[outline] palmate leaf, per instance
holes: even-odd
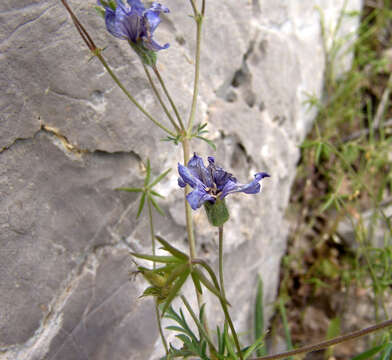
[[[198,337],[194,333],[190,328],[187,323],[184,315],[181,308],[179,310],[179,314],[175,312],[173,308],[170,306],[165,316],[165,317],[173,320],[179,325],[169,326],[165,328],[171,330],[178,332],[175,336],[182,342],[182,346],[180,349],[176,349],[171,343],[169,354],[166,359],[174,358],[179,357],[185,358],[190,356],[194,357],[195,356],[200,359],[208,360],[207,353],[207,342],[203,339]],[[199,315],[202,316],[202,311]]]
[[[164,172],[159,175],[152,183],[148,185],[149,188],[152,188],[153,187],[158,183],[165,177],[166,177],[171,170],[171,169],[172,168],[168,169]],[[145,184],[147,185],[147,183]]]

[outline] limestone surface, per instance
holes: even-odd
[[[162,354],[152,300],[138,298],[146,286],[142,278],[131,276],[135,268],[128,250],[151,252],[148,222],[145,213],[136,221],[138,194],[115,191],[118,187],[143,185],[146,158],[151,160],[154,176],[171,167],[171,173],[157,188],[167,198],[159,203],[168,215],[164,218],[154,213],[155,227],[158,233],[180,248],[187,250],[183,195],[177,184],[176,163],[182,160],[181,147],[160,140],[166,135],[130,103],[98,61],[92,58],[60,1],[44,0],[0,1],[0,228],[0,360],[85,360],[158,359]],[[217,146],[216,153],[206,143],[192,142],[192,149],[205,158],[212,155],[220,165],[234,174],[240,182],[248,182],[258,170],[270,173],[272,177],[264,180],[262,193],[256,196],[238,194],[227,199],[232,216],[225,229],[225,261],[227,292],[236,326],[242,332],[250,330],[257,274],[263,277],[267,319],[271,315],[278,284],[280,260],[285,251],[287,228],[284,216],[299,155],[298,146],[310,127],[315,114],[305,103],[309,93],[319,98],[322,94],[325,51],[321,37],[320,12],[324,15],[329,34],[333,32],[342,11],[342,0],[219,1],[208,0],[203,30],[200,88],[196,122],[208,122],[208,136]],[[167,0],[163,2],[170,10],[155,33],[158,43],[170,42],[170,48],[159,53],[159,68],[184,120],[189,116],[194,74],[195,28],[190,2],[181,0]],[[150,88],[139,60],[127,43],[111,36],[94,10],[95,0],[69,0],[70,5],[92,36],[113,70],[139,102],[152,114],[170,127]],[[203,210],[194,213],[198,255],[217,266],[217,232],[209,227]],[[361,0],[348,0],[346,10],[352,16],[344,16],[337,35],[355,34],[359,19],[351,14],[361,9]],[[213,301],[206,311],[217,322],[223,316]],[[350,59],[345,56],[340,69],[347,67]],[[190,284],[186,284],[186,294],[194,296]]]

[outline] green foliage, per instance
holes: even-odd
[[[208,124],[206,123],[203,124],[199,123],[193,130],[192,136],[190,137],[194,137],[204,141],[211,147],[216,151],[216,147],[214,143],[210,140],[203,136],[201,135],[208,133],[208,129],[207,131],[206,128]]]
[[[263,282],[261,276],[258,276],[257,289],[255,305],[254,314],[254,338],[259,339],[264,337],[264,315],[263,292]],[[266,347],[264,345],[260,346],[256,353],[257,356],[260,357],[266,355],[267,353]]]
[[[209,357],[207,355],[207,342],[205,338],[203,338],[202,334],[199,330],[199,334],[195,334],[187,323],[183,312],[180,308],[177,314],[172,307],[169,307],[165,315],[165,317],[173,320],[177,325],[168,326],[166,329],[178,332],[177,333],[176,338],[182,341],[182,347],[179,349],[175,348],[171,343],[170,345],[169,354],[161,359],[168,359],[166,360],[177,358],[179,357],[184,358],[191,356],[197,356],[203,360],[209,360]],[[203,325],[203,317],[204,305],[200,311],[199,320],[202,327]]]
[[[141,192],[142,194],[139,202],[138,209],[136,217],[139,218],[143,210],[145,203],[146,199],[157,211],[160,215],[165,216],[165,213],[159,205],[154,197],[165,198],[153,189],[154,185],[155,186],[167,176],[171,169],[166,170],[157,177],[150,183],[151,177],[151,166],[150,161],[151,160],[147,159],[146,170],[146,174],[144,182],[144,186],[142,188],[126,187],[118,188],[115,190],[130,192]]]
[[[299,296],[288,288],[294,275],[301,291],[309,296],[328,297],[332,293],[352,286],[374,294],[374,306],[376,321],[389,317],[385,302],[391,294],[392,275],[391,260],[392,233],[391,220],[386,214],[386,205],[390,204],[392,191],[391,124],[392,113],[390,92],[392,82],[390,73],[392,62],[384,50],[390,49],[392,37],[384,35],[391,28],[392,20],[391,2],[387,0],[379,7],[365,7],[358,34],[351,34],[342,40],[337,37],[343,17],[359,15],[343,11],[336,27],[329,32],[321,12],[321,23],[326,55],[325,86],[323,100],[319,101],[314,95],[309,95],[307,105],[318,110],[315,127],[301,146],[301,161],[296,182],[293,188],[292,203],[298,227],[291,237],[290,242],[302,251],[295,253],[292,249],[287,258],[282,292],[299,300]],[[373,359],[381,360],[390,356],[389,340],[380,340],[380,334],[367,351],[352,360]],[[342,54],[354,50],[352,67],[344,74],[336,76],[337,65]],[[355,243],[350,247],[343,241],[339,228],[340,221],[351,222]],[[374,243],[379,226],[384,228],[384,246]],[[333,319],[327,333],[338,332]]]

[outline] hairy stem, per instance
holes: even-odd
[[[304,353],[307,353],[319,350],[321,350],[334,345],[361,337],[373,332],[380,330],[384,328],[392,326],[392,320],[388,320],[377,324],[357,331],[325,341],[315,344],[302,347],[302,348],[273,355],[249,359],[250,360],[272,360],[284,358]]]

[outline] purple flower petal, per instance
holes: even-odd
[[[205,185],[186,167],[180,164],[178,164],[178,171],[181,177],[181,181],[189,185],[193,188],[200,187],[205,188]],[[180,179],[179,182],[180,184]]]
[[[186,196],[191,207],[195,210],[207,201],[215,203],[217,199],[224,199],[228,194],[238,192],[243,192],[247,194],[255,194],[261,191],[260,181],[265,177],[270,176],[264,172],[256,173],[253,181],[247,184],[239,184],[236,179],[232,175],[216,165],[213,157],[208,158],[209,164],[206,168],[201,157],[194,154],[186,166],[178,164],[178,169],[180,176],[178,183],[180,187],[185,187],[188,183],[194,190]]]
[[[187,167],[192,174],[208,187],[213,187],[213,180],[209,171],[208,170],[205,166],[203,161],[202,158],[194,154],[194,155],[189,161],[187,165]]]
[[[187,199],[192,209],[195,210],[201,207],[205,201],[214,201],[215,203],[215,198],[206,192],[204,188],[202,187],[198,187],[198,188],[191,192],[187,195]]]
[[[151,7],[146,10],[143,4],[140,0],[127,0],[127,4],[124,4],[123,0],[116,0],[116,9],[115,11],[108,6],[105,6],[105,21],[107,29],[113,36],[122,39],[126,39],[137,45],[141,43],[148,49],[153,51],[157,51],[168,48],[170,44],[160,45],[153,40],[153,33],[161,21],[160,18],[160,13],[165,12],[163,13],[170,12],[168,8],[158,3],[153,3]],[[102,5],[101,1],[97,0],[98,5]]]

